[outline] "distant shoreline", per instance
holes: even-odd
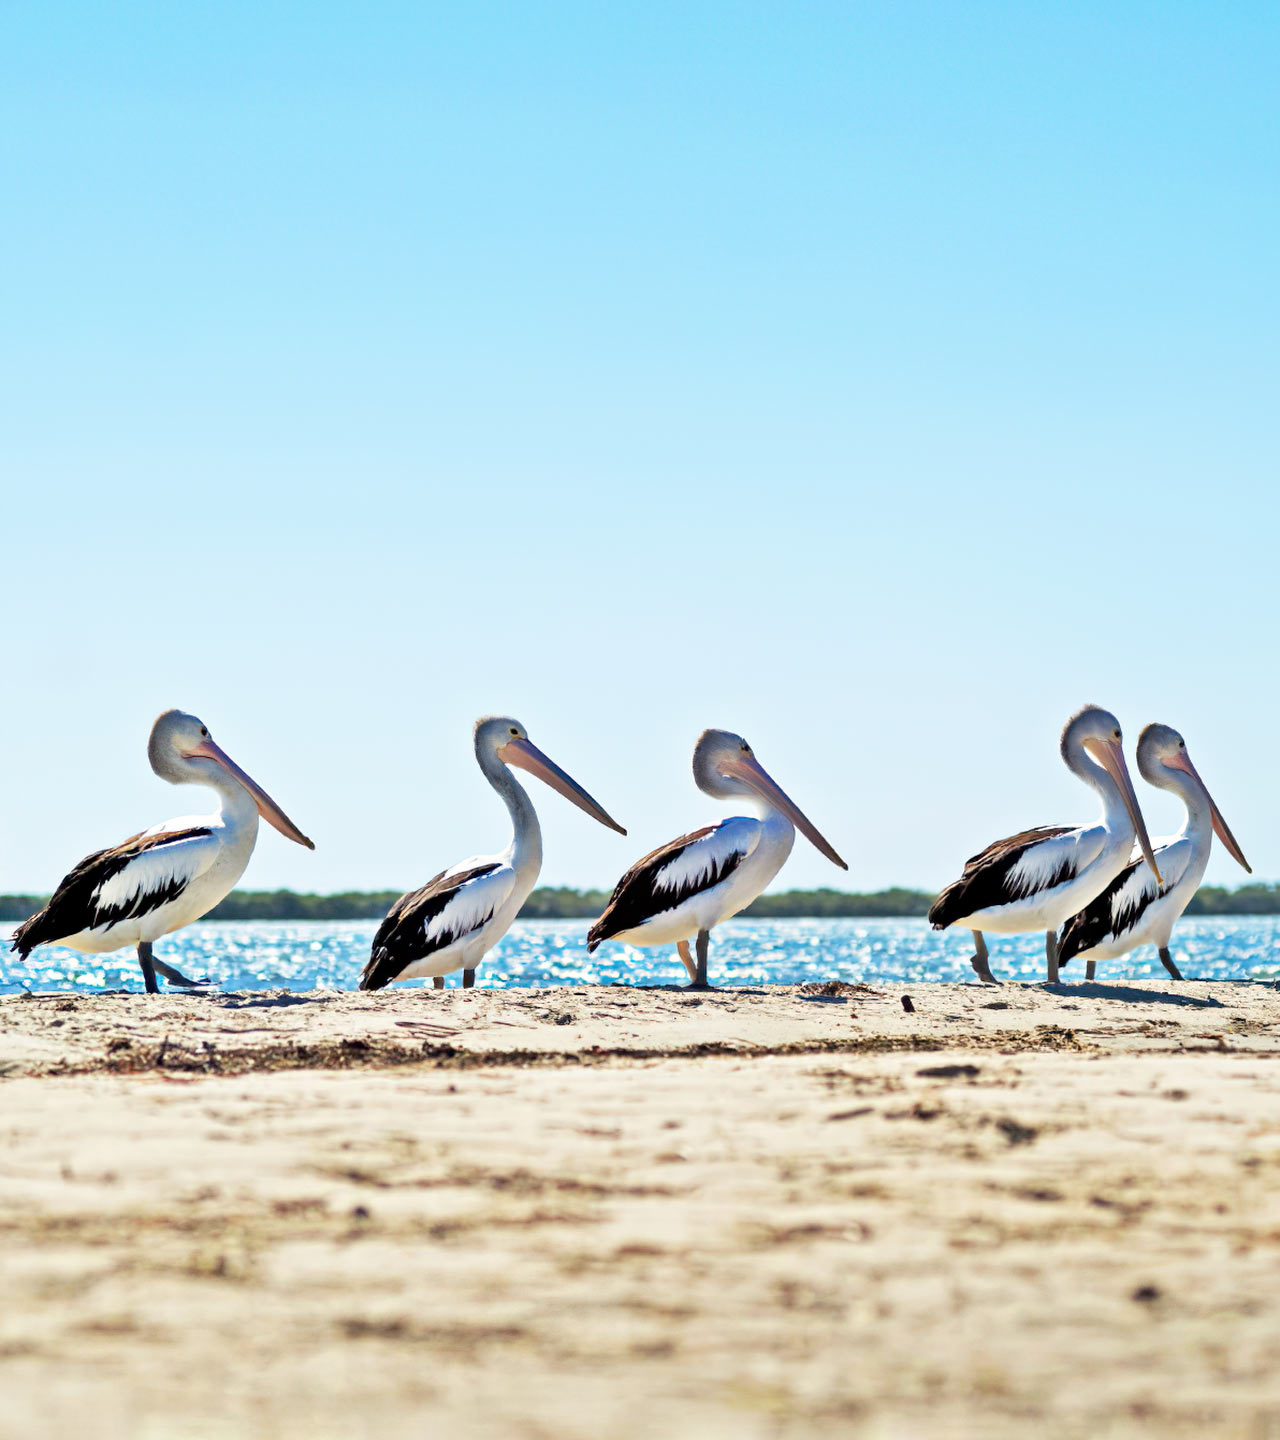
[[[271,891],[235,891],[205,918],[212,920],[380,920],[402,892],[394,890],[341,892],[321,895],[282,889]],[[934,897],[929,891],[901,888],[862,893],[823,889],[795,890],[763,895],[742,913],[750,918],[924,918]],[[1231,890],[1221,887],[1202,887],[1186,909],[1186,915],[1280,915],[1280,884],[1250,884]],[[608,900],[607,891],[548,887],[535,890],[521,912],[521,919],[588,919],[600,914]],[[0,896],[0,923],[14,923],[25,919],[46,903],[47,896],[13,894]]]

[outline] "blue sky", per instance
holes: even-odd
[[[1061,720],[1086,699],[1115,708],[1131,741],[1151,718],[1178,725],[1259,875],[1280,876],[1274,758],[1280,190],[1280,15],[1247,5],[65,5],[50,3],[0,13],[3,326],[0,375],[5,703],[0,708],[0,890],[46,889],[84,852],[205,800],[168,789],[145,768],[146,728],[164,706],[191,708],[318,842],[313,856],[266,831],[244,883],[324,888],[417,884],[454,859],[505,844],[505,818],[470,758],[474,716],[507,710],[632,831],[620,839],[543,791],[547,883],[609,884],[639,852],[716,813],[688,777],[691,742],[706,724],[738,729],[851,863],[845,878],[801,842],[778,884],[941,884],[977,846],[1026,824],[1088,818],[1094,806],[1055,755]],[[1140,787],[1154,831],[1177,824],[1174,802]],[[1244,878],[1216,852],[1210,880]]]

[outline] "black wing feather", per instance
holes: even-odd
[[[661,903],[655,909],[656,875],[693,844],[721,827],[717,825],[704,827],[668,843],[640,859],[619,880],[603,913],[592,925],[588,933],[588,953],[593,952],[603,941],[643,923],[654,915],[676,907],[693,895],[709,889],[732,873],[744,859],[742,851],[733,851],[714,864],[710,872],[697,880],[661,891]]]
[[[102,928],[150,913],[181,894],[189,880],[177,876],[157,889],[142,891],[114,906],[100,906],[94,899],[101,886],[144,852],[178,842],[212,835],[209,827],[196,827],[185,830],[136,835],[116,846],[96,852],[85,858],[64,878],[45,907],[22,923],[12,939],[12,949],[24,958],[38,945],[58,942],[87,929]]]
[[[377,930],[371,946],[371,955],[361,974],[358,988],[369,991],[379,989],[394,981],[409,964],[449,945],[458,937],[448,930],[428,938],[427,930],[431,920],[451,901],[463,885],[499,869],[501,862],[494,861],[457,873],[442,872],[418,890],[406,894],[396,901]]]
[[[961,877],[943,890],[930,908],[928,917],[934,929],[945,929],[957,920],[992,906],[1002,905],[1021,898],[1030,891],[1011,883],[1007,878],[1027,849],[1042,841],[1072,832],[1077,827],[1044,825],[993,843],[967,861]],[[1062,883],[1074,875],[1074,865],[1068,856],[1049,879],[1047,889]]]
[[[1113,916],[1112,905],[1114,899],[1141,867],[1145,865],[1145,859],[1139,859],[1125,867],[1106,889],[1087,906],[1067,921],[1059,938],[1059,963],[1063,964],[1112,937],[1118,938],[1136,925],[1149,905],[1158,896],[1154,890],[1144,889],[1120,911],[1119,915]]]

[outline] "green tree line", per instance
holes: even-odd
[[[263,891],[236,890],[206,917],[213,920],[380,920],[400,894],[396,891],[353,891],[322,895],[285,890]],[[758,918],[923,918],[934,896],[928,891],[896,887],[868,894],[830,889],[794,890],[760,896],[744,913]],[[1256,883],[1233,889],[1203,886],[1186,909],[1189,915],[1280,914],[1280,885]],[[579,890],[566,887],[546,887],[533,891],[520,914],[524,919],[586,919],[600,914],[609,898],[603,890]],[[0,922],[19,922],[43,906],[48,896],[14,894],[0,896]]]

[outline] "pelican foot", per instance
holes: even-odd
[[[708,981],[708,960],[710,932],[704,929],[698,932],[695,943],[696,964],[691,974],[690,984],[684,988],[694,991],[707,991],[715,988]],[[687,944],[684,952],[687,954]],[[682,959],[686,958],[682,953]]]
[[[691,981],[696,981],[697,977],[696,964],[690,953],[688,940],[677,941],[677,951]]]
[[[998,986],[1002,984],[993,974],[990,969],[985,955],[976,954],[969,959],[973,969],[982,983]]]
[[[970,961],[972,967],[982,983],[994,985],[1000,984],[989,968],[988,957],[988,951],[983,934],[980,930],[973,930],[973,935],[975,946],[975,952]]]
[[[186,976],[174,967],[153,956],[152,962],[155,972],[164,978],[169,984],[188,989],[199,989],[212,987],[217,983],[208,977],[202,977],[198,979],[192,979]]]
[[[151,944],[147,942],[140,942],[137,947],[137,958],[144,980],[145,991],[149,994],[158,994],[159,990]]]

